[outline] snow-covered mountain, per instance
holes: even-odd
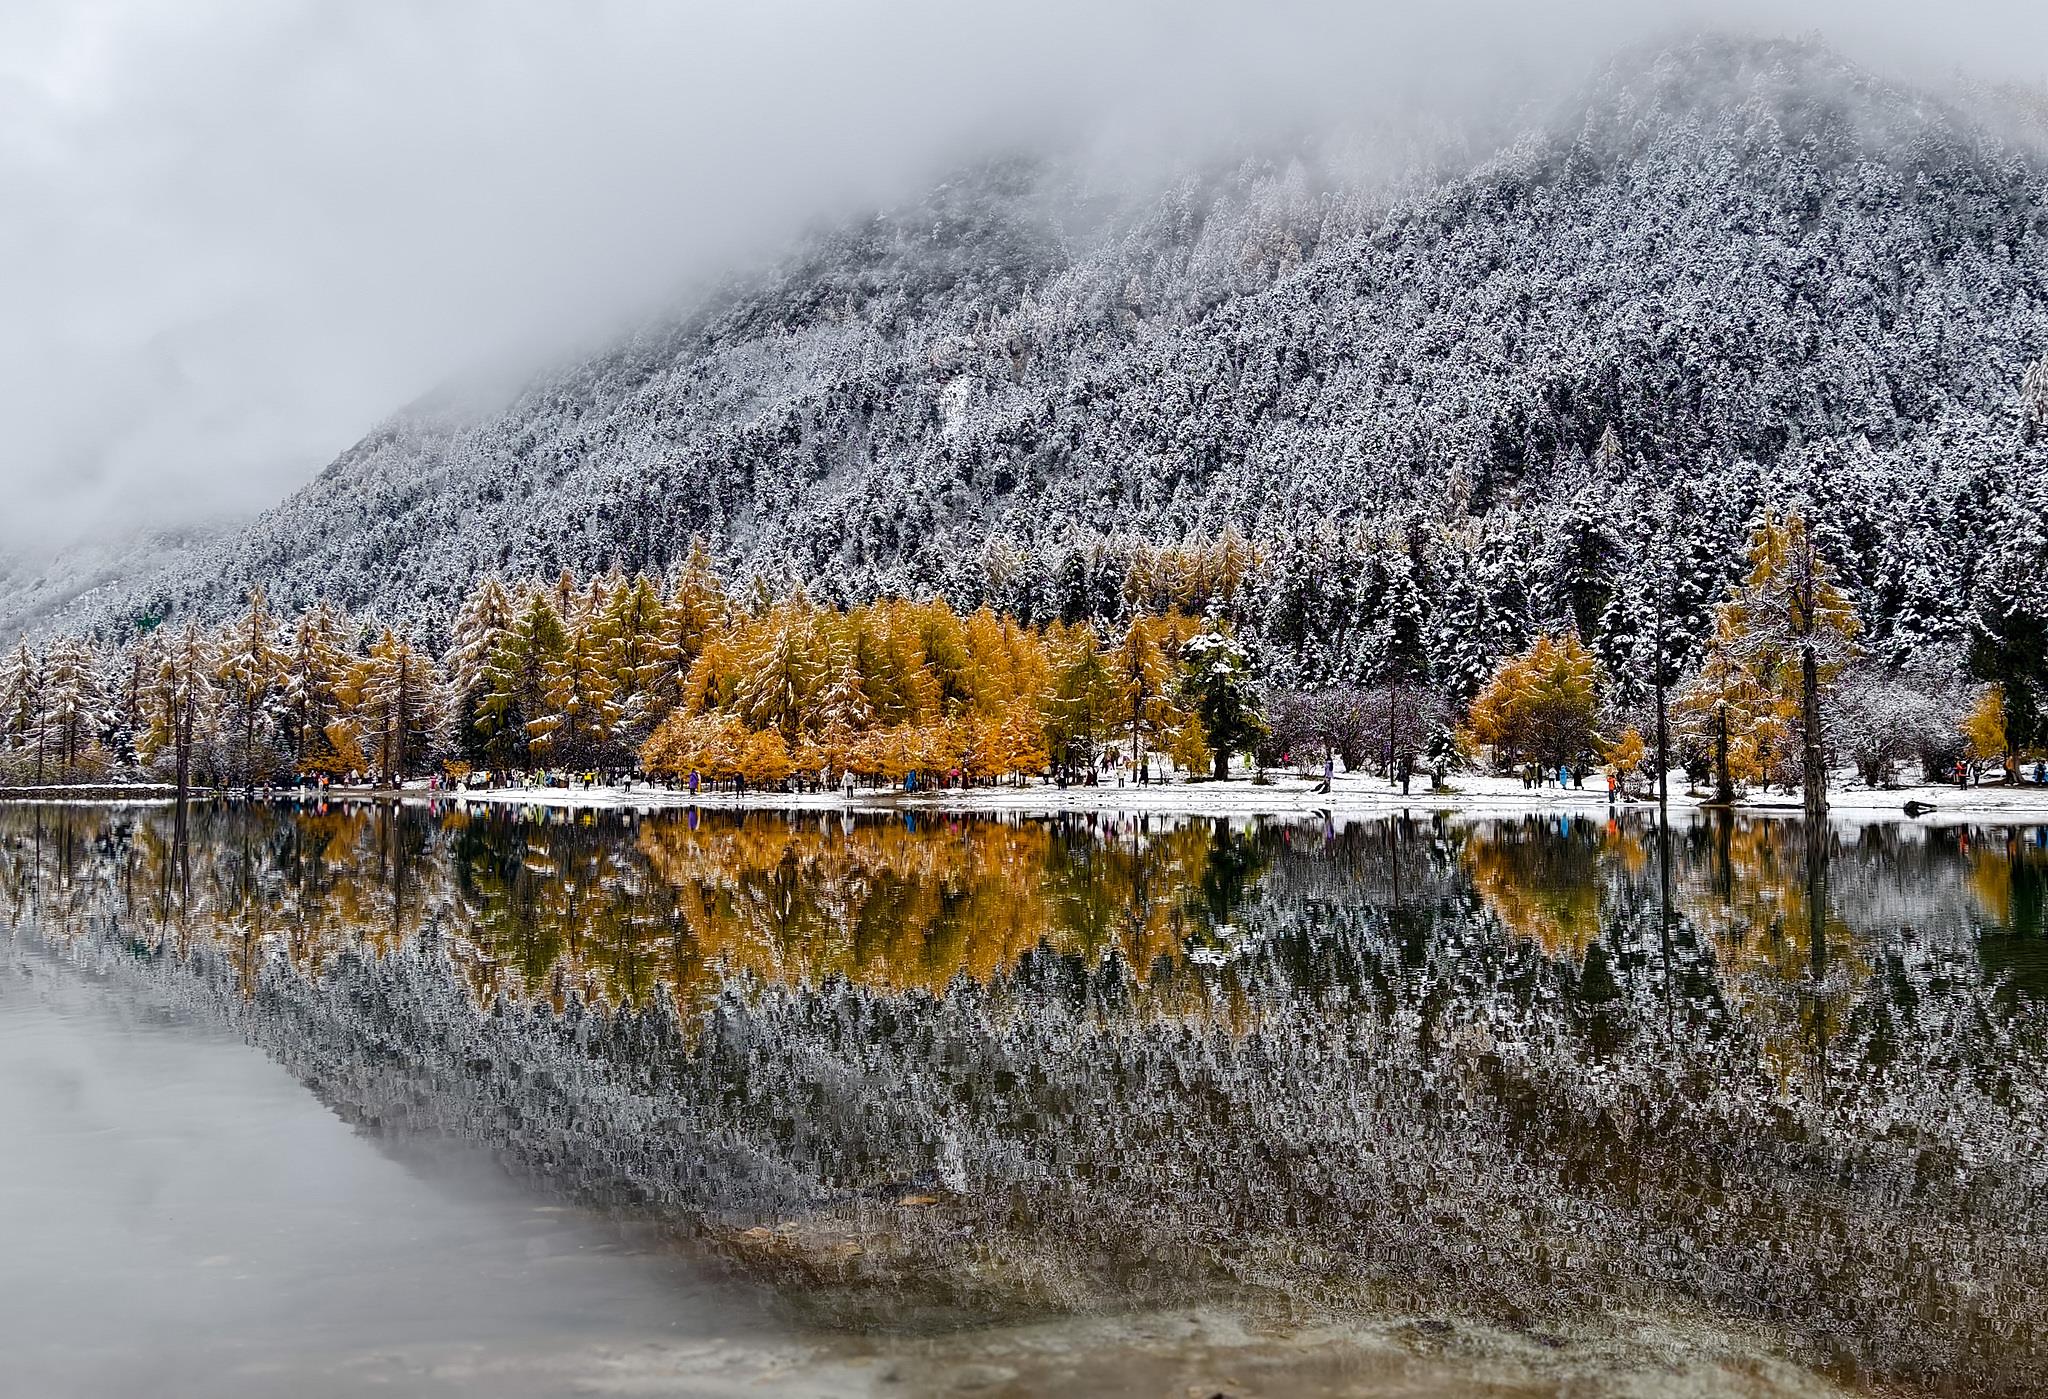
[[[142,617],[224,613],[255,582],[286,608],[320,595],[432,625],[481,573],[666,567],[699,535],[744,574],[798,579],[831,598],[936,588],[1036,615],[1116,604],[1118,541],[1212,537],[1229,525],[1286,558],[1381,548],[1513,569],[1531,612],[1584,610],[1585,530],[1608,537],[1647,525],[1654,490],[1679,482],[1731,530],[1779,485],[1828,473],[1860,553],[1851,572],[1870,593],[1967,587],[1970,522],[2017,511],[2048,460],[2030,444],[2021,383],[2048,346],[2048,173],[2039,108],[1993,94],[1943,98],[1868,75],[1815,45],[1711,37],[1618,60],[1552,121],[1478,163],[1393,197],[1307,146],[1189,173],[1152,192],[1104,192],[1058,162],[1005,161],[966,172],[915,206],[823,234],[774,269],[531,385],[507,407],[476,415],[431,406],[397,415],[248,527],[38,617],[113,637]],[[1895,574],[1901,558],[1928,573],[1918,584]]]

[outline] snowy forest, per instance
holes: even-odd
[[[1673,760],[1703,781],[1724,733],[1732,782],[1811,784],[1815,763],[1884,781],[1908,764],[1940,777],[1971,756],[2017,764],[2036,745],[2048,618],[2048,127],[2023,97],[1982,89],[1937,94],[1880,80],[1813,44],[1711,38],[1619,58],[1572,102],[1496,152],[1374,183],[1314,142],[1183,171],[1160,187],[1101,188],[1059,160],[1003,160],[965,171],[916,206],[824,232],[766,276],[749,277],[488,409],[451,390],[400,413],[270,514],[147,575],[68,595],[56,578],[8,603],[32,639],[8,665],[9,772],[77,765],[151,763],[161,724],[141,698],[167,663],[231,696],[245,756],[204,760],[227,781],[250,777],[265,686],[222,678],[248,671],[258,590],[299,711],[269,727],[273,768],[419,771],[431,762],[630,767],[672,711],[670,765],[730,748],[707,714],[796,746],[831,723],[745,700],[680,641],[658,682],[610,679],[614,700],[593,702],[564,681],[621,595],[658,612],[707,569],[747,638],[735,668],[808,645],[848,733],[871,711],[924,731],[969,711],[998,727],[1023,703],[1005,746],[1015,767],[1113,745],[1112,724],[1047,722],[1075,645],[1112,670],[1135,629],[1156,637],[1162,676],[1121,739],[1195,768],[1236,746],[1265,760],[1373,766],[1609,762],[1633,773],[1664,719]],[[951,619],[1029,638],[1039,672],[959,693],[926,646],[937,702],[847,694],[841,651],[902,628],[938,599]],[[1251,701],[1241,732],[1220,746],[1175,716],[1188,641],[1228,635]],[[488,689],[481,619],[504,612],[542,649],[516,706]],[[872,772],[975,766],[958,734],[864,759]],[[1810,561],[1806,609],[1769,594],[1767,558],[1796,542]],[[1535,723],[1509,699],[1539,682],[1568,697],[1569,724]],[[435,699],[397,727],[360,715],[393,687]],[[355,707],[351,742],[325,752],[327,715]],[[21,718],[27,676],[56,695],[37,722]],[[1793,702],[1782,667],[1811,669],[1805,697]],[[764,739],[756,775],[782,762]]]

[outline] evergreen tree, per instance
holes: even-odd
[[[1824,689],[1855,654],[1854,639],[1861,627],[1854,608],[1839,582],[1835,563],[1819,541],[1820,530],[1804,516],[1793,514],[1781,522],[1769,515],[1752,535],[1747,578],[1722,611],[1734,650],[1761,673],[1782,675],[1787,686],[1796,686],[1802,788],[1807,812],[1817,815],[1826,809],[1827,768],[1822,710]]]
[[[755,729],[774,729],[790,744],[800,732],[812,727],[814,698],[825,677],[830,653],[804,602],[779,604],[753,633],[757,647],[743,661],[733,701],[743,720]]]
[[[1180,698],[1201,729],[1214,763],[1214,778],[1227,779],[1230,754],[1255,746],[1266,732],[1257,680],[1248,647],[1220,628],[1201,631],[1188,639],[1181,649]]]
[[[45,663],[46,688],[45,747],[55,771],[68,781],[104,770],[105,756],[98,739],[105,724],[104,701],[98,658],[89,644],[80,637],[55,639],[47,649]]]
[[[636,749],[643,742],[666,708],[674,706],[679,692],[675,645],[667,630],[664,601],[654,581],[643,574],[611,590],[603,607],[594,615],[590,626],[602,649],[612,697],[617,709],[613,727],[620,741]]]
[[[548,708],[548,678],[567,647],[568,635],[550,592],[542,591],[530,594],[487,658],[476,708],[475,729],[487,760],[497,767],[523,767],[550,758],[553,740],[563,718]]]
[[[230,777],[251,793],[259,780],[267,780],[274,768],[273,726],[277,717],[274,707],[283,679],[283,658],[276,645],[276,624],[261,588],[250,590],[245,611],[226,628],[219,641],[214,679],[233,742]]]
[[[336,607],[320,601],[301,612],[292,625],[284,650],[281,726],[283,745],[297,773],[323,773],[335,778],[367,765],[343,695],[349,689],[356,658],[349,652],[350,623]]]
[[[1973,601],[1967,661],[1971,675],[1996,687],[2003,707],[2003,732],[2008,775],[2017,774],[2018,754],[2048,739],[2043,717],[2044,695],[2048,695],[2048,535],[2044,535],[2038,511],[2021,508],[1999,523],[1998,542],[1978,580]]]
[[[183,803],[196,779],[216,775],[214,745],[219,697],[215,684],[216,662],[213,648],[195,623],[189,622],[179,634],[158,648],[156,674],[148,680],[143,700],[144,727],[137,740],[138,759],[171,778],[178,802]]]
[[[446,661],[452,718],[463,743],[480,754],[483,735],[480,725],[480,714],[490,662],[520,612],[518,601],[496,574],[486,574],[472,589],[454,618]]]
[[[0,668],[0,748],[11,750],[35,783],[43,784],[47,774],[48,679],[44,656],[22,640]]]
[[[1658,800],[1668,802],[1668,774],[1672,763],[1669,694],[1701,654],[1712,631],[1712,604],[1720,589],[1710,547],[1696,530],[1697,508],[1690,491],[1682,488],[1662,496],[1650,527],[1641,534],[1621,584],[1606,609],[1600,628],[1602,650],[1624,706],[1646,693],[1653,707]]]

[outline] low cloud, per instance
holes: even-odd
[[[1188,147],[1270,123],[1468,112],[1582,78],[1605,53],[1665,31],[1711,23],[1778,34],[1814,31],[1881,66],[2039,80],[2048,50],[2048,10],[2013,0],[1944,5],[1574,3],[1544,7],[1461,0],[1447,4],[1066,0],[983,5],[972,0],[749,0],[737,3],[501,0],[15,0],[0,13],[0,480],[0,552],[32,557],[81,535],[238,515],[275,501],[395,407],[462,367],[516,348],[564,342],[788,240],[809,220],[906,196],[953,163],[992,149],[1115,138],[1137,148]]]

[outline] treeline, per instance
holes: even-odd
[[[2041,698],[2048,685],[2048,630],[2038,530],[2005,538],[1978,579],[1971,613],[1943,642],[1902,656],[1870,633],[1846,560],[1854,554],[1847,536],[1804,513],[1764,513],[1730,567],[1692,547],[1682,526],[1621,541],[1598,554],[1619,577],[1589,591],[1585,635],[1569,617],[1498,660],[1475,667],[1466,649],[1484,643],[1430,631],[1418,588],[1401,588],[1409,603],[1383,612],[1373,644],[1376,685],[1275,689],[1265,757],[1325,753],[1395,774],[1424,754],[1438,769],[1478,763],[1552,780],[1608,766],[1624,784],[1661,789],[1673,770],[1729,799],[1740,788],[1777,785],[1821,804],[1831,771],[1851,765],[1869,785],[1884,785],[1915,764],[1927,780],[1946,780],[1957,766],[1998,761],[2013,778],[2045,745]]]
[[[135,768],[185,786],[253,787],[318,775],[395,782],[429,772],[573,770],[765,784],[789,779],[899,781],[912,772],[966,783],[1025,773],[1085,774],[1113,744],[1133,768],[1224,768],[1261,731],[1250,652],[1221,626],[1177,611],[1139,614],[1115,633],[1086,622],[1028,626],[984,609],[962,617],[942,600],[889,600],[843,610],[803,596],[736,598],[701,549],[667,580],[613,571],[587,580],[482,581],[467,598],[442,649],[320,601],[288,619],[274,614],[260,590],[222,627],[151,631],[113,655],[72,637],[17,648],[0,665],[0,763],[12,782],[42,784],[92,780]]]
[[[1841,535],[1807,515],[1765,513],[1732,566],[1702,558],[1681,528],[1631,540],[1622,582],[1600,592],[1587,639],[1570,620],[1484,666],[1430,627],[1423,591],[1401,567],[1381,570],[1387,595],[1356,683],[1304,685],[1299,651],[1240,623],[1234,601],[1271,585],[1263,558],[1230,537],[1211,550],[1159,550],[1126,586],[1127,619],[1026,622],[984,607],[963,615],[939,597],[830,607],[797,588],[780,597],[758,580],[734,589],[701,547],[665,579],[613,570],[588,579],[482,580],[457,612],[442,645],[319,601],[286,619],[254,591],[242,613],[217,627],[154,628],[113,652],[74,637],[18,647],[0,663],[0,776],[17,783],[77,782],[140,769],[185,786],[252,787],[314,775],[395,782],[430,772],[588,770],[747,785],[936,779],[964,784],[1038,773],[1081,779],[1110,757],[1148,778],[1164,766],[1222,776],[1236,754],[1310,770],[1325,764],[1407,779],[1421,763],[1584,775],[1601,765],[1654,783],[1677,767],[1722,791],[1760,783],[1824,792],[1828,771],[1851,762],[1875,785],[1911,762],[1940,779],[1959,761],[2002,759],[2011,772],[2043,742],[2039,697],[2048,686],[2048,612],[2027,540],[2000,553],[2012,566],[1980,576],[1974,621],[1950,646],[1901,660],[1869,642]],[[1200,619],[1179,605],[1205,596]]]

